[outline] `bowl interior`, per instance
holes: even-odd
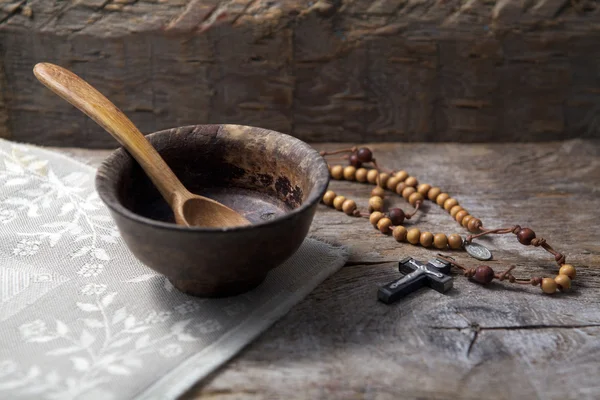
[[[183,127],[151,134],[147,137],[181,181],[191,192],[207,196],[221,202],[244,215],[254,224],[269,222],[319,200],[326,189],[328,181],[328,172],[325,162],[314,149],[301,141],[290,136],[259,128],[231,125],[203,125],[192,127]],[[132,213],[154,220],[174,224],[173,213],[139,165],[127,152],[118,151],[106,161],[102,173],[108,173],[112,188],[112,200]]]

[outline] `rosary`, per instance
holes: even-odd
[[[324,204],[353,217],[369,218],[371,224],[383,234],[391,234],[396,241],[442,250],[455,250],[464,249],[472,256],[480,260],[488,260],[492,258],[491,253],[487,248],[474,242],[475,239],[492,234],[514,234],[522,245],[540,247],[552,254],[559,267],[558,275],[554,277],[532,277],[528,279],[516,278],[512,273],[514,264],[499,274],[486,264],[471,269],[459,264],[452,258],[438,254],[437,259],[424,264],[410,258],[402,260],[400,264],[400,271],[409,275],[380,289],[379,299],[389,303],[409,290],[408,286],[415,283],[415,278],[420,277],[423,284],[427,283],[435,289],[442,292],[451,288],[451,278],[444,274],[451,265],[461,270],[464,276],[475,282],[485,285],[496,279],[514,284],[540,286],[542,291],[547,294],[554,294],[557,290],[568,291],[576,274],[574,266],[567,264],[565,255],[555,250],[542,238],[537,236],[533,230],[516,225],[511,227],[492,229],[485,229],[481,220],[471,215],[461,206],[457,200],[437,187],[424,183],[419,184],[417,178],[403,170],[385,172],[378,165],[371,150],[365,147],[352,147],[347,149],[320,153],[323,157],[341,154],[342,159],[348,160],[349,165],[328,165],[332,179],[374,184],[368,204],[368,214],[358,210],[356,202],[329,189],[321,199]],[[449,213],[452,218],[471,233],[464,239],[458,234],[421,232],[416,226],[407,230],[402,224],[416,215],[426,198],[435,203]],[[385,212],[384,207],[384,200],[386,189],[401,196],[415,209],[408,213],[399,208],[392,208]],[[367,164],[371,164],[370,169],[362,166]]]

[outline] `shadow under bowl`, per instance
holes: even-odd
[[[176,288],[185,293],[197,296],[216,297],[235,295],[248,291],[263,282],[268,272],[285,261],[296,252],[307,235],[319,202],[327,188],[329,181],[329,172],[325,160],[309,145],[291,136],[274,131],[253,127],[234,125],[199,125],[175,128],[150,134],[146,137],[190,192],[215,199],[239,212],[252,222],[251,226],[220,228],[186,227],[175,224],[172,211],[140,166],[126,150],[119,148],[102,163],[96,175],[96,189],[102,201],[107,205],[124,241],[134,256],[147,266],[167,277]]]

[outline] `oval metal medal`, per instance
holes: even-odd
[[[491,251],[484,246],[480,244],[471,242],[472,243],[465,243],[464,246],[465,249],[468,254],[476,259],[484,261],[492,259],[492,255]]]

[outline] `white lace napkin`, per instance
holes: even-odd
[[[167,399],[176,397],[229,359],[346,262],[347,250],[308,238],[292,258],[271,272],[265,282],[255,290],[233,298],[203,299],[187,296],[174,289],[167,280],[139,262],[130,254],[108,212],[94,190],[94,169],[62,155],[39,148],[0,140],[0,399]]]

